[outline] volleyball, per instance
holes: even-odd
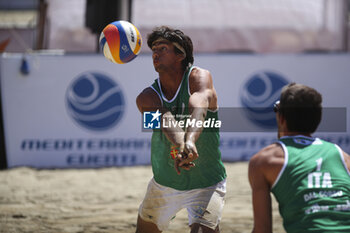
[[[131,23],[127,21],[116,21],[107,25],[103,30],[100,35],[99,42],[101,49],[105,57],[109,60],[114,63],[122,64],[127,63],[133,60],[139,53],[141,48],[142,42],[142,38],[140,33],[136,27]]]

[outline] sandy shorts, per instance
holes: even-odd
[[[221,219],[221,215],[224,204],[224,197],[226,193],[226,180],[221,181],[215,185],[201,189],[196,189],[185,191],[180,191],[157,184],[153,178],[149,183],[145,197],[139,208],[139,216],[145,221],[151,222],[157,225],[158,229],[162,231],[166,230],[170,222],[181,209],[186,208],[188,212],[189,224],[198,223],[215,230]]]

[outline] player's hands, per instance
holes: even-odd
[[[180,168],[187,170],[190,170],[192,166],[193,167],[196,165],[192,162],[191,162],[180,165],[181,162],[188,157],[186,154],[182,153],[178,153],[175,159],[174,160],[175,169],[178,174],[180,174],[181,173]]]
[[[195,145],[196,144],[191,141],[187,141],[185,144],[180,146],[180,152],[175,159],[175,168],[178,174],[180,174],[180,168],[182,168],[186,170],[190,170],[191,168],[195,166],[195,164],[193,161],[197,159],[198,157],[197,149]]]
[[[197,149],[195,143],[189,140],[185,142],[183,152],[184,153],[187,155],[186,158],[183,158],[179,165],[180,167],[184,165],[185,164],[190,163],[197,159],[199,157],[198,154]],[[181,150],[180,152],[182,152]]]

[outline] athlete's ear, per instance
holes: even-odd
[[[283,115],[278,112],[276,114],[276,121],[277,125],[281,126],[285,123],[285,119]]]
[[[280,120],[282,124],[286,124],[286,118],[283,116],[285,115],[283,115],[279,113],[278,113]]]
[[[279,113],[277,113],[278,117],[277,118],[278,122],[277,122],[280,126],[282,130],[283,128],[283,131],[287,131],[288,129],[286,119],[287,118],[283,117],[285,116]]]
[[[180,55],[180,53],[176,55],[178,56],[177,57],[179,60],[180,61],[184,60],[186,57],[186,55],[181,53]]]

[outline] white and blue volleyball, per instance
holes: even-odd
[[[116,21],[107,25],[103,30],[100,35],[99,41],[100,47],[105,57],[110,61],[114,63],[122,64],[127,63],[133,60],[140,52],[142,44],[142,38],[140,33],[138,29],[131,23],[127,21]]]

